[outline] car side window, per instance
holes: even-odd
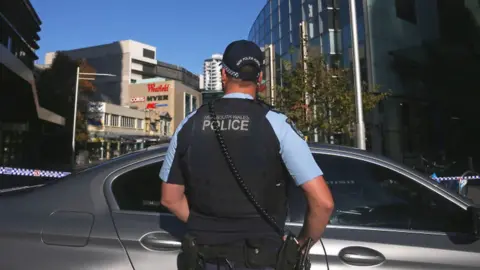
[[[119,176],[112,182],[112,192],[119,206],[120,210],[169,213],[169,211],[160,204],[161,190],[161,180],[159,177],[159,172],[163,162],[163,161],[133,169]]]
[[[331,225],[341,225],[369,227],[446,232],[468,232],[470,223],[467,212],[447,199],[413,180],[399,173],[379,165],[364,161],[351,158],[331,155],[315,154],[315,159],[322,169],[326,180],[332,192],[335,204],[335,209],[330,220]],[[296,192],[291,192],[290,205],[290,221],[297,222],[302,222],[306,204],[301,190],[297,188]]]

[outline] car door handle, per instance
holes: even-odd
[[[341,250],[339,254],[340,259],[345,263],[350,265],[357,266],[371,266],[380,264],[385,261],[385,257],[379,252],[375,250],[369,248],[363,247],[348,247]]]
[[[181,242],[167,233],[157,232],[153,232],[143,236],[140,240],[141,244],[145,247],[149,249],[161,251],[177,251],[181,249]]]

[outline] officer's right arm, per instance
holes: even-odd
[[[185,181],[180,164],[180,159],[177,148],[179,142],[180,132],[192,115],[196,114],[193,112],[183,120],[177,128],[173,136],[172,137],[159,175],[162,181],[161,194],[161,204],[169,209],[176,217],[185,222],[186,222],[190,213],[187,199],[185,195],[185,186],[184,188]]]
[[[287,168],[295,181],[296,185],[301,187],[306,197],[308,206],[305,217],[304,224],[298,239],[301,244],[309,238],[312,238],[314,242],[318,241],[327,225],[334,206],[332,195],[323,177],[323,173],[315,161],[307,143],[304,140],[302,135],[290,121],[282,114],[271,111],[267,114],[267,118],[271,124],[280,143],[280,153]]]

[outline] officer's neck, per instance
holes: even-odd
[[[226,89],[225,90],[225,94],[229,94],[238,93],[245,94],[249,95],[254,98],[256,97],[256,89],[252,87],[241,87],[243,88],[237,87],[230,87]]]

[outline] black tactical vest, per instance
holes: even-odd
[[[271,225],[262,218],[245,195],[230,171],[222,153],[213,128],[208,106],[202,106],[197,111],[186,123],[177,136],[177,150],[182,168],[186,181],[185,188],[190,207],[190,215],[187,225],[189,233],[197,237],[197,241],[201,244],[215,244],[253,238],[264,238],[279,239]],[[240,174],[260,205],[272,215],[280,226],[284,225],[286,219],[287,195],[287,182],[291,177],[285,167],[280,154],[280,145],[272,127],[266,117],[270,108],[266,105],[257,101],[245,99],[226,98],[215,101],[215,110],[224,139],[234,162]]]

